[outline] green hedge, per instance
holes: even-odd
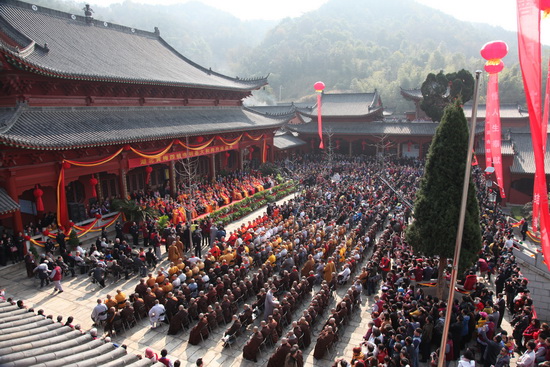
[[[256,210],[266,205],[287,196],[296,191],[296,184],[293,180],[289,180],[278,185],[270,189],[259,192],[236,203],[224,207],[209,214],[208,218],[212,219],[213,222],[218,223],[222,223],[224,226],[247,215]]]

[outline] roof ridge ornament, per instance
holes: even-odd
[[[156,36],[160,36],[160,32],[159,28],[155,26],[154,29],[154,33]]]

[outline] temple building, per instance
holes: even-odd
[[[229,171],[272,160],[274,155],[274,133],[289,121],[286,115],[270,116],[256,112],[243,106],[242,100],[268,83],[265,77],[247,79],[226,76],[196,64],[173,49],[161,36],[158,28],[151,32],[94,19],[88,4],[82,15],[62,12],[14,0],[1,0],[0,5],[0,218],[4,227],[22,232],[23,224],[34,221],[46,212],[56,212],[60,223],[84,220],[90,205],[101,198],[118,196],[124,197],[149,185],[173,194],[178,178],[177,169],[190,156],[196,161],[198,173],[204,177],[214,177],[221,169]]]
[[[437,127],[437,123],[427,122],[405,122],[385,117],[383,104],[379,92],[375,91],[371,93],[322,93],[322,120],[324,145],[332,148],[334,152],[339,154],[356,155],[362,154],[389,157],[401,157],[424,158],[427,153],[429,145]],[[297,113],[302,123],[298,124],[287,125],[287,129],[298,134],[299,138],[305,141],[311,150],[318,150],[320,143],[318,132],[318,105],[308,108],[297,108]]]
[[[325,152],[330,148],[336,154],[377,156],[390,158],[395,157],[426,158],[430,144],[439,122],[430,121],[419,107],[423,97],[419,89],[406,90],[401,88],[402,97],[414,103],[415,111],[406,113],[404,119],[385,113],[381,98],[377,91],[370,93],[322,93],[322,124]],[[504,188],[507,196],[502,203],[522,204],[531,201],[535,168],[529,126],[529,117],[527,111],[516,103],[501,103],[500,109],[502,130],[502,151]],[[311,106],[294,104],[282,104],[277,106],[254,106],[250,108],[266,116],[289,115],[294,111],[295,115],[276,135],[275,153],[278,158],[309,152],[320,152],[317,115],[318,109],[317,103]],[[475,151],[480,167],[485,170],[484,132],[485,104],[478,104]],[[471,102],[464,105],[464,111],[467,121],[471,121],[472,107]],[[547,165],[550,173],[550,154],[547,154]],[[492,180],[497,182],[493,174]]]

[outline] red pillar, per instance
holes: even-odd
[[[17,187],[16,172],[10,170],[10,175],[7,182],[7,190],[8,194],[15,202],[19,204],[19,201],[17,191]],[[14,233],[18,233],[24,231],[22,219],[20,210],[13,213]],[[27,245],[24,248],[24,254],[27,254]]]

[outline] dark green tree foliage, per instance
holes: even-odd
[[[414,211],[415,220],[406,233],[407,239],[417,253],[449,259],[453,257],[456,239],[468,142],[468,129],[467,122],[459,101],[446,107],[443,117],[430,147],[423,177],[415,200]],[[460,265],[462,269],[473,264],[477,259],[477,255],[481,247],[481,237],[479,221],[479,210],[475,187],[470,178],[465,222],[460,261]]]
[[[457,72],[445,74],[441,70],[437,75],[430,73],[422,85],[421,89],[423,97],[421,107],[433,121],[441,121],[444,109],[448,104],[460,98],[464,103],[469,101],[472,97],[473,93],[474,81],[473,77],[469,71],[462,69]]]

